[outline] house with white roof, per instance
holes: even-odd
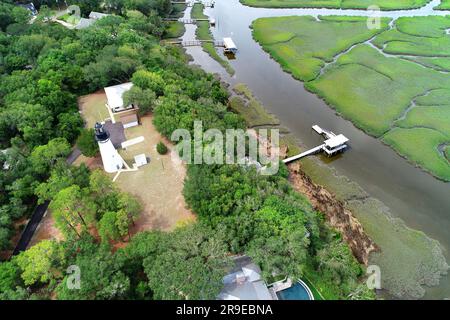
[[[128,91],[133,87],[133,83],[128,82],[126,83],[103,88],[106,94],[107,100],[107,106],[110,110],[114,117],[118,119],[115,120],[122,122],[124,128],[127,128],[139,125],[140,121],[139,122],[138,106],[134,104],[125,105],[123,98],[124,93]]]

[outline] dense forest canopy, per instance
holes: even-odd
[[[285,166],[274,176],[261,176],[253,169],[232,165],[189,165],[184,191],[185,200],[199,218],[198,222],[180,227],[171,232],[147,231],[131,236],[129,230],[142,210],[140,203],[130,195],[119,191],[107,176],[98,171],[91,172],[83,165],[77,167],[68,165],[65,160],[84,125],[77,108],[77,97],[111,85],[131,80],[135,86],[125,97],[126,102],[139,102],[142,113],[153,112],[155,128],[168,138],[176,128],[193,129],[194,120],[203,120],[203,129],[246,128],[243,118],[227,109],[228,94],[217,79],[196,67],[187,65],[188,59],[179,48],[161,45],[160,38],[166,28],[161,18],[171,12],[170,0],[111,0],[103,1],[77,0],[84,16],[91,10],[102,10],[116,14],[99,20],[92,27],[75,31],[38,17],[33,23],[28,23],[30,16],[7,0],[0,3],[0,30],[0,150],[0,201],[0,250],[11,249],[15,221],[29,215],[36,204],[48,201],[57,227],[65,239],[42,241],[8,261],[0,262],[0,299],[50,298],[71,299],[214,299],[220,291],[223,277],[230,268],[230,254],[247,254],[261,266],[264,277],[268,282],[275,273],[297,278],[308,272],[318,274],[329,290],[328,296],[332,298],[373,298],[373,293],[358,281],[362,269],[338,234],[326,225],[320,213],[314,211],[306,198],[294,192],[288,182]],[[71,290],[68,285],[70,277],[65,270],[73,264],[83,270],[83,284],[79,290]],[[83,132],[78,141],[85,141],[86,152],[96,152]],[[55,7],[55,1],[38,1],[37,7]]]

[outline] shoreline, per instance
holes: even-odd
[[[349,246],[356,259],[363,265],[368,266],[371,253],[381,251],[377,245],[366,233],[362,225],[348,208],[346,208],[344,203],[336,198],[330,191],[323,187],[314,183],[310,177],[304,172],[299,162],[288,165],[289,173],[290,171],[289,180],[295,190],[308,198],[315,210],[324,214],[327,218],[327,222],[341,233],[345,241]]]

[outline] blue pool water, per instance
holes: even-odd
[[[276,293],[279,299],[282,300],[310,300],[310,298],[307,291],[303,286],[303,285],[297,282],[291,287],[287,289],[280,291]]]

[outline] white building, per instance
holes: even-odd
[[[223,38],[224,48],[224,52],[227,53],[235,54],[237,52],[237,48],[234,42],[231,38]]]
[[[92,11],[89,15],[89,19],[97,20],[108,16],[110,15],[108,14],[97,12]]]
[[[123,168],[124,162],[122,158],[117,151],[111,142],[109,133],[105,129],[103,125],[99,123],[96,123],[95,128],[95,138],[98,143],[102,160],[104,166],[104,170],[109,173],[114,173],[118,171]]]
[[[79,22],[78,23],[75,27],[77,29],[83,29],[88,27],[95,23],[96,21],[105,17],[109,16],[109,14],[101,13],[92,11],[89,15],[89,18],[80,18]]]
[[[347,148],[347,147],[346,143],[350,140],[348,138],[341,134],[333,136],[332,136],[328,139],[325,142],[324,148],[323,149],[327,155],[331,156]]]
[[[125,106],[123,99],[123,94],[132,88],[133,83],[130,82],[104,88],[106,95],[107,99],[107,103],[112,112],[116,113],[134,108],[133,104]]]

